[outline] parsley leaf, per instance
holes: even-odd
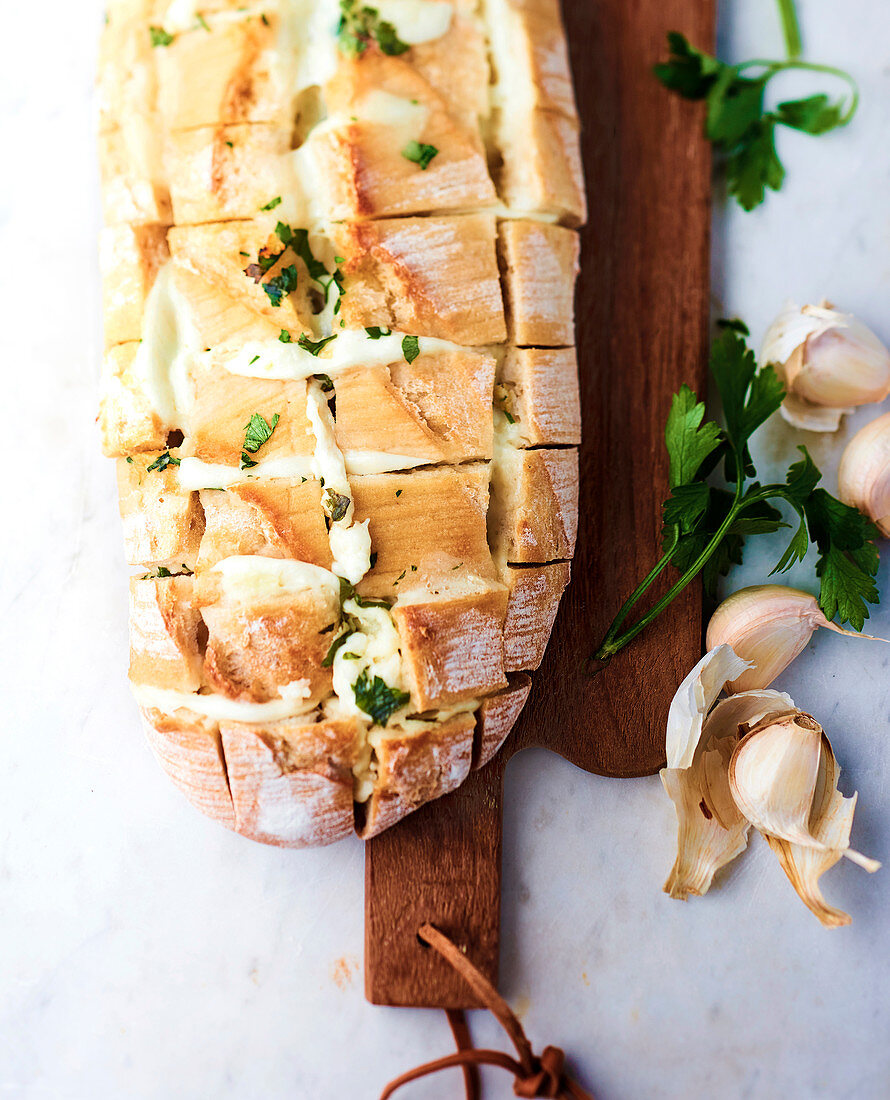
[[[383,336],[391,335],[392,330],[383,328],[378,326],[371,326],[365,328],[366,333],[370,339],[376,340]]]
[[[270,423],[260,414],[254,412],[245,426],[245,436],[241,460],[241,468],[246,469],[257,465],[257,463],[248,457],[248,454],[254,454],[269,440],[280,420],[280,415],[275,412]]]
[[[776,109],[777,120],[784,125],[811,135],[820,135],[840,126],[843,112],[843,103],[838,101],[832,102],[826,94],[818,94],[803,99],[781,102]]]
[[[324,510],[332,522],[337,522],[345,517],[351,503],[350,497],[339,493],[330,488],[326,488],[323,495],[322,504]]]
[[[366,669],[361,672],[353,686],[356,705],[378,725],[386,726],[392,714],[410,700],[410,694],[391,687],[376,674],[371,680]]]
[[[669,60],[653,67],[654,76],[666,87],[687,99],[706,101],[705,135],[725,162],[729,192],[745,210],[750,211],[763,202],[767,189],[779,191],[786,176],[775,147],[775,128],[781,125],[812,135],[819,135],[848,124],[858,107],[858,90],[852,76],[841,70],[800,61],[793,51],[785,61],[754,61],[731,65],[693,47],[683,35],[671,31],[668,35]],[[779,103],[773,111],[765,108],[765,92],[770,81],[779,73],[788,69],[827,73],[846,82],[850,91],[850,100],[832,100],[824,93]],[[796,21],[792,21],[795,29],[794,43],[799,50],[799,39],[796,35]],[[756,76],[746,75],[752,70],[760,70]]]
[[[292,343],[292,338],[291,333],[284,329],[281,329],[278,338],[280,342],[287,344]]]
[[[778,192],[785,178],[785,170],[776,152],[774,140],[775,118],[766,117],[752,126],[744,141],[730,156],[727,163],[727,183],[729,191],[745,211],[750,211],[763,202],[767,188]]]
[[[166,47],[173,43],[175,39],[175,35],[168,33],[162,26],[149,26],[150,43],[152,47]]]
[[[339,48],[347,57],[356,57],[364,53],[371,41],[375,41],[383,53],[392,56],[400,55],[409,49],[409,45],[400,40],[393,25],[380,19],[377,9],[360,5],[354,0],[340,0],[340,20],[336,30]]]
[[[410,364],[420,355],[419,342],[418,336],[408,335],[403,338],[401,346],[404,358]]]
[[[841,503],[818,485],[822,475],[804,446],[799,447],[801,458],[789,465],[784,483],[760,485],[747,447],[752,435],[779,407],[784,393],[781,382],[769,365],[760,369],[745,340],[746,328],[738,321],[724,324],[711,345],[710,367],[723,404],[725,430],[704,419],[705,407],[684,384],[672,400],[665,433],[671,493],[662,506],[662,558],[622,605],[594,658],[604,662],[635,638],[699,574],[707,594],[714,597],[719,578],[742,561],[745,538],[790,527],[772,501],[783,502],[796,510],[798,524],[773,573],[782,572],[805,558],[812,542],[817,548],[816,571],[821,583],[819,603],[829,621],[835,617],[861,631],[871,603],[878,603],[876,527],[856,509]],[[656,602],[629,627],[623,625],[636,604],[669,565],[681,575]],[[728,488],[709,482],[722,455]]]
[[[325,346],[336,338],[337,333],[317,341],[313,341],[303,334],[298,337],[297,343],[299,347],[308,352],[315,357],[318,357],[319,353]]]
[[[721,444],[721,432],[719,426],[710,420],[702,425],[705,408],[704,402],[698,402],[695,393],[683,383],[679,392],[674,395],[666,426],[665,437],[670,463],[669,484],[672,489],[690,483],[695,477],[704,460]]]
[[[866,603],[876,604],[880,600],[874,579],[877,573],[879,556],[875,543],[878,533],[872,522],[856,509],[840,502],[820,487],[811,493],[805,506],[810,535],[816,543],[819,555],[816,570],[821,582],[819,604],[829,621],[836,616],[843,622],[848,622],[860,632],[869,614]]]
[[[277,196],[264,205],[260,207],[260,211],[266,212],[271,211],[281,204],[282,200],[281,196]]]
[[[179,466],[181,461],[180,459],[171,455],[169,451],[165,451],[146,468],[147,473],[155,471],[162,472],[167,469],[169,465]]]
[[[331,644],[327,653],[322,662],[322,667],[328,668],[332,666],[336,653],[356,631],[354,628],[348,628],[346,631],[337,636]]]
[[[412,140],[402,149],[401,153],[406,159],[419,165],[422,170],[426,170],[431,162],[438,154],[439,150],[434,146],[429,144],[421,143],[415,140]]]
[[[298,280],[297,269],[295,265],[288,265],[281,270],[278,275],[261,284],[263,289],[273,306],[279,307],[283,299],[296,289]]]

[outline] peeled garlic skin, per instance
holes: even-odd
[[[838,314],[842,327],[834,327],[807,338],[784,363],[785,386],[793,393],[814,405],[832,407],[861,405],[883,401],[890,391],[890,353],[873,332],[851,315]]]
[[[708,651],[721,644],[729,644],[738,656],[753,665],[725,686],[729,694],[766,688],[804,649],[816,628],[830,626],[814,597],[807,592],[780,585],[760,585],[741,589],[722,602],[715,611],[707,627],[706,646]]]
[[[883,535],[890,537],[890,412],[863,426],[849,442],[842,455],[838,476],[838,495],[842,501],[857,508],[872,519]]]

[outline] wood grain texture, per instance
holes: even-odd
[[[427,919],[464,946],[489,979],[496,980],[500,882],[501,796],[504,766],[510,754],[531,745],[546,746],[587,771],[615,777],[649,775],[663,764],[665,714],[677,685],[701,653],[702,620],[700,591],[693,585],[661,618],[658,629],[647,632],[593,677],[586,662],[623,600],[658,557],[661,503],[668,485],[663,429],[671,395],[684,380],[700,392],[705,381],[709,292],[710,155],[697,109],[660,88],[650,68],[663,55],[666,32],[677,29],[705,48],[714,40],[714,6],[705,0],[565,0],[565,19],[583,128],[583,152],[591,216],[582,236],[582,268],[576,305],[583,424],[579,539],[569,584],[542,668],[534,674],[531,701],[499,756],[452,795],[428,805],[370,843],[366,855],[366,994],[373,1003],[472,1007],[467,989],[439,958],[418,944],[415,930]]]

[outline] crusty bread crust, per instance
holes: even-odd
[[[367,839],[381,832],[424,803],[454,790],[463,782],[470,770],[473,748],[474,716],[463,714],[441,723],[426,725],[414,732],[384,731],[377,747],[378,770],[374,790],[366,807],[364,820],[359,829],[362,838]]]
[[[530,677],[522,673],[510,675],[508,686],[500,691],[487,697],[480,706],[477,717],[477,741],[473,767],[481,768],[493,758],[501,747],[514,726],[530,694],[532,682]]]
[[[116,459],[127,560],[132,566],[130,673],[153,752],[178,786],[201,811],[252,840],[289,847],[331,843],[354,829],[367,838],[458,785],[497,751],[522,709],[566,586],[577,527],[579,415],[572,300],[585,202],[575,106],[558,0],[463,0],[425,7],[408,27],[392,16],[406,48],[384,53],[374,33],[351,42],[347,11],[340,40],[305,42],[305,36],[327,34],[305,4],[291,11],[293,0],[204,0],[198,13],[167,0],[111,0],[99,61],[99,151],[105,220],[101,246],[106,343],[98,427],[105,453]]]
[[[199,811],[231,829],[236,827],[234,810],[228,783],[218,728],[216,724],[183,709],[168,715],[154,707],[142,707],[141,711],[145,733],[153,753],[161,766],[175,785]]]

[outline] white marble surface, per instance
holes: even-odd
[[[6,424],[0,616],[4,729],[0,762],[0,1096],[73,1100],[228,1100],[375,1097],[388,1077],[451,1046],[440,1014],[370,1007],[361,992],[362,856],[359,842],[295,854],[254,846],[196,815],[161,774],[142,740],[126,684],[125,589],[111,465],[100,458],[93,423],[97,353],[96,195],[89,100],[100,2],[45,3],[4,9],[0,205],[4,288],[0,301]],[[879,1100],[890,1095],[890,924],[890,802],[886,784],[890,690],[884,646],[819,636],[780,683],[827,726],[845,770],[844,787],[861,791],[853,840],[889,865],[873,877],[844,862],[825,879],[829,898],[855,914],[852,928],[826,933],[798,901],[765,844],[757,841],[707,898],[680,905],[659,890],[672,859],[674,819],[657,779],[621,783],[588,776],[546,753],[524,753],[508,769],[504,884],[503,991],[518,1008],[534,1042],[559,1042],[601,1100],[690,1097]],[[783,193],[753,215],[717,212],[715,245],[715,309],[747,318],[757,338],[784,297],[833,297],[890,338],[890,111],[890,14],[880,0],[850,0],[842,6],[811,0],[801,4],[809,54],[855,70],[864,88],[861,113],[850,130],[819,140],[782,134],[789,177]],[[724,45],[741,56],[778,49],[772,2],[734,0],[724,11]],[[798,439],[779,425],[764,432],[757,450],[783,468]],[[459,1083],[454,1072],[405,1091],[414,1098],[456,1096]],[[776,550],[753,549],[732,585],[760,579]],[[830,478],[841,439],[812,443]],[[890,636],[890,577],[883,567],[887,609],[873,618],[875,631]],[[502,1042],[491,1022],[476,1013],[474,1028],[486,1046]],[[490,1096],[513,1095],[506,1081],[494,1078]]]

